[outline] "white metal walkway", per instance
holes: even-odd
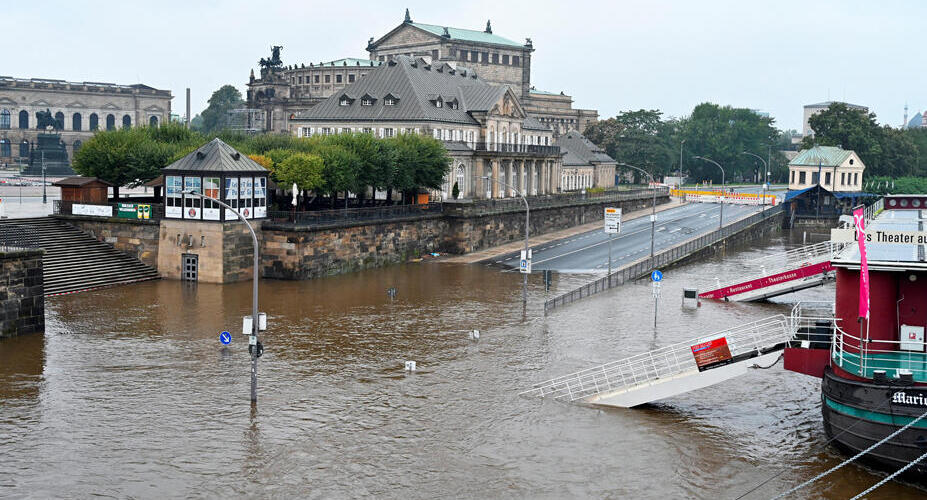
[[[774,362],[793,334],[793,327],[784,315],[778,315],[688,341],[675,344],[539,383],[529,390],[522,392],[523,396],[549,397],[598,405],[628,408],[677,395],[719,383],[747,372],[748,368],[756,364],[764,365]],[[700,371],[691,347],[724,337],[731,354],[731,361]]]
[[[750,264],[758,270],[748,275],[744,275],[714,289],[699,294],[700,298],[734,301],[753,301],[765,299],[820,285],[833,279],[835,274],[834,268],[830,264],[831,260],[846,244],[826,241],[790,250],[781,254],[767,256]]]

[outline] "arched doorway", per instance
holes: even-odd
[[[122,118],[122,127],[123,129],[127,129],[131,127],[131,117],[128,115],[124,115]]]
[[[110,131],[115,129],[115,116],[111,114],[108,114],[106,118],[106,130]]]
[[[89,118],[89,128],[91,131],[95,131],[99,129],[99,119],[97,114],[96,113],[92,113]]]
[[[149,126],[152,127],[157,127],[158,125],[158,117],[156,116],[151,116],[149,120]]]
[[[29,114],[26,110],[22,110],[19,114],[19,120],[18,129],[29,129]]]

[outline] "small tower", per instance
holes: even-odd
[[[908,105],[909,104],[905,103],[904,110],[904,116],[902,125],[901,129],[906,129],[908,126]]]

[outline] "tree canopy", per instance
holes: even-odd
[[[243,106],[244,102],[241,94],[239,90],[233,86],[228,84],[224,85],[214,92],[208,101],[208,106],[199,116],[202,120],[202,126],[197,129],[204,133],[211,133],[220,131],[228,128],[230,124],[229,119],[229,111]],[[196,125],[196,119],[190,125]]]
[[[667,173],[672,165],[673,148],[671,144],[675,123],[663,121],[660,110],[642,110],[621,112],[615,117],[592,124],[588,127],[585,134],[587,138],[601,147],[619,163],[626,163],[643,169],[656,175]]]

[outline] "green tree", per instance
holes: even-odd
[[[229,112],[230,110],[242,107],[243,103],[242,95],[238,89],[231,85],[224,85],[214,92],[208,101],[208,107],[201,113],[202,121],[202,126],[201,131],[208,134],[229,128]]]
[[[396,157],[393,186],[404,193],[406,202],[411,202],[416,189],[422,188],[433,189],[439,189],[450,168],[451,160],[446,149],[441,142],[429,136],[424,136],[416,134],[400,134],[389,139],[395,149]]]
[[[452,188],[452,196],[455,200],[459,198],[460,192],[459,186],[457,181],[455,181]]]
[[[351,151],[339,145],[326,141],[314,150],[323,159],[322,186],[323,190],[331,195],[332,209],[337,206],[338,192],[344,191],[346,196],[348,191],[357,187],[357,180],[361,166],[361,159]]]
[[[73,158],[73,168],[80,175],[99,178],[113,184],[114,199],[119,199],[119,190],[121,186],[133,187],[160,175],[160,170],[171,162],[177,148],[152,140],[146,128],[133,128],[98,132],[80,148]]]
[[[802,149],[812,148],[815,144],[827,146],[838,146],[844,149],[855,151],[867,167],[875,170],[879,169],[882,151],[880,141],[881,131],[876,122],[876,115],[862,110],[850,108],[842,103],[833,103],[826,109],[810,117],[809,124],[814,131],[814,136],[807,136],[802,140]]]
[[[585,130],[585,137],[601,147],[618,162],[633,165],[652,173],[656,178],[672,169],[674,154],[670,144],[673,131],[673,125],[662,120],[662,113],[658,110],[641,110],[634,111],[623,111],[613,118],[592,124]],[[634,171],[635,178],[640,178],[641,174]]]
[[[281,162],[277,167],[275,173],[277,178],[284,189],[288,189],[295,183],[300,191],[313,191],[318,189],[323,186],[323,175],[324,165],[323,160],[320,156],[304,153],[294,153]]]

